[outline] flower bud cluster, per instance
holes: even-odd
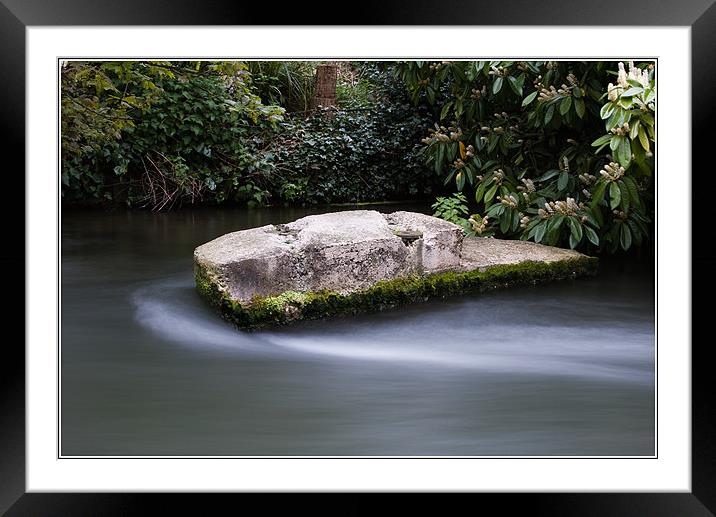
[[[582,192],[587,199],[591,198],[592,194],[586,189],[583,189]]]
[[[593,184],[597,177],[593,175],[588,173],[582,173],[584,174],[579,174],[578,179],[579,177],[580,181],[586,185],[590,185]]]
[[[616,101],[624,90],[623,87],[618,85],[616,86],[611,83],[607,84],[608,99],[611,101]]]
[[[435,124],[435,129],[429,129],[429,135],[421,140],[421,142],[428,145],[433,143],[455,141],[460,140],[462,136],[462,129],[451,126],[448,128]]]
[[[626,219],[627,217],[626,213],[624,211],[616,210],[616,209],[612,211],[615,217],[622,219]]]
[[[630,87],[628,80],[630,79],[638,82],[645,88],[649,86],[649,68],[642,70],[635,66],[632,60],[629,63],[630,70],[627,74],[624,64],[621,62],[618,63],[619,71],[616,85],[609,83],[607,87],[608,97],[609,101],[616,101],[623,92]]]
[[[537,213],[543,218],[548,218],[556,213],[570,216],[577,215],[578,211],[583,208],[583,204],[577,204],[573,198],[567,197],[565,201],[562,200],[545,202],[544,209],[540,208]]]
[[[470,223],[473,230],[480,236],[486,229],[489,221],[488,215],[481,219],[479,215],[472,215],[468,220]]]
[[[519,191],[534,193],[536,190],[534,183],[531,179],[522,179],[523,186],[518,186],[517,189]]]
[[[474,148],[472,145],[468,145],[465,150],[465,154],[467,158],[473,157],[474,155]]]
[[[538,102],[545,102],[550,100],[559,94],[557,90],[552,86],[550,86],[549,89],[545,88],[542,88],[538,96]]]
[[[567,80],[572,86],[576,86],[578,83],[578,81],[576,77],[571,71],[567,76]]]
[[[628,135],[630,131],[630,128],[628,122],[626,122],[620,127],[616,127],[611,129],[611,132],[616,135],[623,136]]]
[[[497,169],[494,173],[494,177],[498,184],[502,184],[501,183],[504,178],[504,171],[500,168],[501,169]]]
[[[619,61],[618,66],[618,74],[617,81],[618,85],[624,88],[628,88],[627,76],[628,78],[627,73],[625,70],[624,63]]]
[[[491,66],[491,70],[489,71],[489,75],[493,75],[496,77],[504,77],[508,75],[508,70],[504,67],[499,67]]]
[[[505,197],[504,198],[499,196],[497,196],[497,200],[498,200],[504,205],[510,208],[517,208],[519,203],[518,199],[514,196],[514,195],[510,194]]]
[[[629,79],[636,81],[642,85],[645,88],[649,86],[649,73],[648,69],[642,70],[635,66],[633,61],[629,61],[629,71],[627,75],[624,65],[621,61],[618,65],[619,69],[617,83],[624,88],[629,88],[628,78]]]
[[[464,164],[463,160],[458,158],[458,159],[453,162],[453,167],[457,170],[459,170],[465,167],[465,162]]]
[[[429,68],[434,71],[436,71],[440,69],[443,65],[446,65],[451,63],[451,61],[443,61],[440,63],[433,63],[429,65]]]
[[[625,175],[625,169],[619,163],[611,162],[603,167],[605,168],[600,171],[600,175],[609,181],[613,182]]]
[[[520,220],[520,227],[524,229],[526,229],[530,221],[530,217],[528,216],[523,216]]]
[[[429,135],[420,141],[425,144],[430,144],[438,142],[446,142],[450,141],[450,137],[446,133],[448,129],[444,126],[439,126],[436,122],[435,129],[429,129]]]
[[[471,94],[470,97],[475,100],[479,100],[487,95],[487,88],[488,87],[484,86],[479,90],[474,88],[471,90]]]
[[[558,93],[565,96],[569,96],[572,94],[571,91],[571,87],[563,83],[559,89],[557,89],[557,93]]]

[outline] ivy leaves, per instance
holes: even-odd
[[[73,62],[62,70],[62,163],[63,197],[68,201],[89,202],[113,199],[131,206],[146,206],[157,209],[167,208],[183,201],[196,202],[208,198],[218,203],[242,196],[241,190],[259,170],[272,171],[270,161],[265,159],[260,145],[262,134],[273,131],[283,112],[280,107],[263,105],[258,97],[252,93],[247,76],[240,73],[246,67],[240,62],[229,63],[112,61],[108,62]]]

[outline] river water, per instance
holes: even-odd
[[[192,249],[228,231],[292,220],[328,209],[222,209],[187,210],[164,214],[144,212],[64,212],[61,231],[61,453],[71,456],[649,456],[655,454],[655,354],[653,269],[646,265],[604,261],[598,277],[430,302],[377,314],[303,323],[278,330],[243,333],[227,325],[193,291]],[[382,206],[382,212],[406,207]]]

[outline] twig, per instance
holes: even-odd
[[[71,97],[65,97],[82,108],[110,120],[134,120],[130,117],[116,117],[110,116],[95,110],[81,103],[75,99]]]

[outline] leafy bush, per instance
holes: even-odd
[[[433,216],[438,217],[462,227],[464,232],[468,236],[490,237],[494,236],[495,231],[489,228],[489,216],[482,217],[478,214],[469,215],[468,202],[466,196],[462,193],[454,193],[451,197],[438,196],[432,207],[434,211]]]
[[[314,62],[72,62],[62,67],[62,193],[64,203],[108,203],[164,209],[183,204],[239,202],[262,204],[269,202],[300,203],[354,202],[423,197],[433,193],[437,179],[417,155],[419,139],[430,121],[425,107],[413,105],[386,63],[343,63],[338,91],[341,108],[304,113],[312,95]],[[286,110],[297,112],[284,121]]]
[[[403,62],[395,72],[405,83],[413,102],[425,101],[434,107],[434,117],[439,120],[423,142],[421,154],[426,163],[445,178],[445,184],[454,182],[459,192],[470,189],[481,213],[471,216],[471,229],[481,235],[493,234],[585,249],[627,250],[649,238],[653,207],[654,104],[656,92],[653,64],[630,65],[628,73],[622,63],[489,61],[429,62]],[[613,75],[617,78],[616,85],[607,82]]]
[[[393,80],[391,75],[385,71],[390,65],[385,63],[381,64],[354,62],[340,62],[338,67],[337,74],[336,96],[338,105],[344,109],[371,109],[378,103],[393,99],[405,103],[406,97],[399,83]]]
[[[247,69],[251,75],[251,85],[254,91],[265,103],[282,106],[288,113],[309,111],[311,102],[315,89],[315,70],[318,63],[309,61],[248,61]]]
[[[276,155],[275,189],[285,202],[328,203],[422,198],[434,192],[436,185],[434,173],[423,164],[417,153],[420,147],[417,141],[431,121],[425,109],[413,106],[402,89],[402,84],[395,80],[383,63],[367,63],[359,69],[359,90],[352,98],[356,101],[347,107],[320,109],[306,118],[294,117],[283,124],[282,132],[272,147]],[[344,84],[343,96],[349,99],[348,85]]]
[[[155,85],[155,81],[170,73],[165,62],[147,63],[137,67],[128,62],[91,63],[87,62],[64,62],[61,71],[61,170],[62,194],[64,199],[80,201],[111,199],[111,190],[105,188],[105,182],[112,183],[111,175],[108,180],[107,169],[112,170],[106,162],[110,161],[114,149],[118,147],[124,129],[133,127],[135,114],[140,113],[159,97],[160,91]],[[123,83],[128,87],[120,89],[114,81]]]
[[[187,201],[192,203],[247,199],[263,201],[267,194],[258,186],[264,176],[272,172],[271,156],[263,150],[277,123],[282,120],[283,108],[267,106],[251,91],[245,64],[238,62],[205,63],[201,62],[126,62],[69,62],[62,70],[62,195],[67,202],[81,202],[111,200],[160,209]]]
[[[441,196],[437,197],[436,201],[432,206],[434,212],[433,216],[441,218],[445,220],[462,226],[467,230],[468,226],[467,221],[467,217],[469,213],[467,204],[467,200],[464,194],[460,193],[456,193],[449,197],[445,197]]]

